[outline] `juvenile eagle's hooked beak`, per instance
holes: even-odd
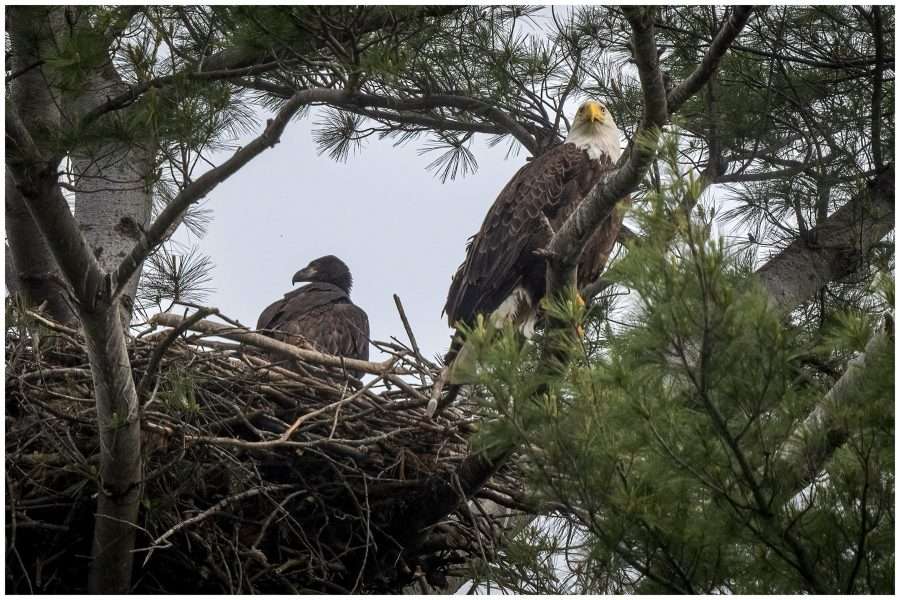
[[[311,281],[318,271],[313,267],[307,267],[295,273],[292,279],[292,285],[298,283],[298,282]]]

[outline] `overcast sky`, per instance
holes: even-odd
[[[355,281],[350,297],[369,314],[372,339],[385,340],[394,335],[406,343],[406,336],[391,296],[399,294],[424,355],[429,356],[446,352],[451,333],[441,313],[452,275],[463,259],[467,238],[476,232],[499,191],[525,161],[525,151],[506,160],[506,145],[489,149],[483,141],[473,148],[480,164],[476,174],[443,183],[425,168],[435,155],[418,156],[416,143],[397,148],[389,141],[370,140],[344,164],[318,154],[312,135],[317,115],[313,111],[302,120],[291,122],[278,145],[266,151],[214,190],[204,203],[213,212],[213,221],[198,247],[213,260],[212,292],[205,302],[252,328],[264,307],[290,290],[292,274],[316,257],[332,253],[347,262]],[[188,240],[183,232],[176,239]]]

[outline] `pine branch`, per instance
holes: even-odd
[[[793,433],[786,443],[776,455],[772,467],[773,477],[780,485],[782,498],[791,499],[806,486],[813,482],[837,450],[844,445],[851,433],[835,414],[850,402],[855,394],[864,384],[865,378],[870,375],[866,368],[886,357],[894,343],[892,331],[881,331],[873,336],[867,345],[864,352],[850,361],[846,370],[817,406]],[[891,397],[883,400],[892,402]]]
[[[285,62],[272,53],[249,47],[232,47],[220,51],[211,56],[205,58],[199,66],[192,65],[176,73],[137,84],[86,113],[82,120],[82,125],[89,124],[105,114],[131,105],[150,89],[166,88],[174,83],[185,79],[194,80],[210,80],[233,79],[268,72],[284,66]],[[438,18],[452,14],[464,8],[460,6],[436,6],[434,7],[418,7],[407,11],[401,15],[395,14],[391,7],[385,7],[369,12],[364,20],[356,24],[355,31],[351,33],[356,36],[376,31],[385,27],[394,26],[403,21],[414,21],[426,18]],[[325,41],[318,40],[318,48],[325,47]]]
[[[361,92],[349,93],[339,89],[319,88],[309,88],[305,91],[316,93],[321,98],[320,102],[347,110],[368,111],[374,109],[390,110],[395,112],[378,114],[397,123],[407,123],[431,127],[441,130],[474,131],[493,134],[508,133],[512,135],[534,155],[539,151],[539,145],[536,138],[520,123],[514,117],[488,102],[476,98],[454,94],[439,94],[410,98],[397,98]],[[449,119],[428,112],[411,114],[411,111],[432,111],[441,108],[452,108],[469,112],[481,117],[494,125],[482,126],[477,123],[467,124],[459,120]],[[284,99],[296,92],[293,88],[256,80],[252,85]]]

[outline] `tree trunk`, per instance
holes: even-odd
[[[113,273],[139,240],[141,232],[149,225],[153,196],[154,159],[156,154],[156,140],[149,136],[142,139],[119,141],[114,139],[79,149],[72,153],[71,161],[76,193],[74,214],[80,229],[104,273]],[[116,72],[112,64],[108,63],[88,80],[87,90],[66,104],[76,118],[128,89]],[[139,268],[130,279],[122,294],[119,308],[123,324],[126,329],[130,322],[140,275]],[[102,118],[95,125],[123,118],[123,113],[111,113]]]
[[[54,96],[48,81],[51,77],[40,62],[52,51],[55,31],[60,31],[64,13],[60,8],[11,6],[7,9],[6,22],[11,50],[9,68],[15,76],[10,82],[10,100],[29,131],[44,133],[57,130],[60,123],[59,101]],[[38,306],[46,302],[45,309],[52,318],[63,323],[72,323],[74,314],[62,294],[62,279],[58,266],[16,188],[7,169],[5,180],[5,219],[8,247],[14,270],[7,263],[7,289],[19,292],[29,306]],[[37,138],[36,142],[41,150],[46,150],[49,140]]]
[[[141,490],[141,444],[139,406],[129,360],[120,312],[114,304],[96,313],[81,314],[94,385],[101,445],[100,489],[98,499],[89,583],[90,593],[127,593],[130,587],[136,526]]]
[[[149,225],[152,205],[152,189],[148,179],[153,169],[153,154],[150,149],[118,144],[105,144],[89,154],[72,155],[72,164],[76,179],[75,218],[103,272],[114,272],[122,260],[136,244],[142,231]],[[140,275],[140,268],[130,279],[122,294],[119,306],[123,326],[127,327],[130,322]]]
[[[64,323],[71,323],[76,318],[64,296],[63,281],[58,267],[44,239],[36,225],[12,179],[11,175],[7,169],[5,185],[5,217],[8,246],[6,270],[7,288],[11,294],[18,292],[28,306],[36,307],[46,302],[44,310],[55,320]]]

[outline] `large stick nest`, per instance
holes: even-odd
[[[470,451],[470,437],[477,427],[475,410],[451,406],[433,421],[423,417],[436,366],[399,342],[380,346],[394,356],[393,367],[362,384],[338,369],[297,361],[273,361],[256,347],[213,340],[201,334],[172,335],[169,329],[130,339],[129,350],[135,382],[147,376],[141,400],[144,481],[136,544],[134,591],[148,593],[204,593],[395,592],[419,580],[437,586],[469,559],[490,559],[499,531],[497,511],[484,510],[484,498],[502,502],[516,482],[508,467],[492,478],[475,499],[426,532],[409,530],[403,523],[410,499],[429,476],[453,472]],[[22,315],[8,308],[6,338],[6,582],[9,593],[84,592],[91,549],[100,455],[90,366],[79,333],[34,316]],[[168,341],[157,370],[147,374],[155,350]]]

